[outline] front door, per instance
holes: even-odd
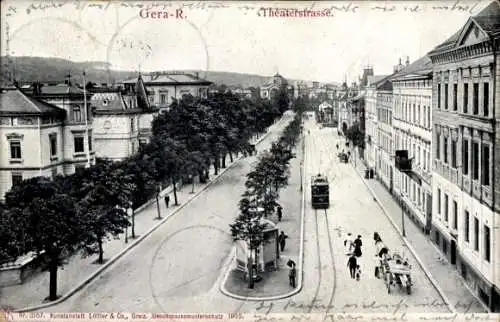
[[[451,239],[450,244],[450,261],[452,265],[456,265],[456,241],[453,239]]]

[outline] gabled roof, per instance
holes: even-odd
[[[120,92],[115,91],[111,92],[102,92],[93,94],[91,100],[91,104],[99,110],[124,110],[127,108],[122,96]]]
[[[432,73],[432,62],[429,56],[425,55],[403,69],[399,72],[391,76],[391,80],[400,80],[406,78],[420,76],[424,76]]]
[[[458,31],[445,41],[434,48],[429,54],[430,55],[448,50],[457,46],[459,42],[472,24],[476,25],[490,37],[497,38],[500,36],[500,0],[494,0],[476,15],[469,18],[465,24]]]
[[[20,89],[0,91],[0,114],[7,115],[65,115],[65,110],[48,103],[36,99],[25,94]]]
[[[178,85],[182,84],[203,85],[209,85],[213,83],[211,82],[200,78],[194,75],[185,73],[152,73],[145,75],[141,75],[143,81],[146,85],[159,84],[165,84]],[[138,80],[138,77],[122,81],[121,83],[126,84],[136,84]]]

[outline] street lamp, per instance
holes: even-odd
[[[160,220],[162,219],[161,216],[159,202],[159,195],[161,191],[161,189],[159,185],[157,187],[156,199],[157,213],[158,216],[154,219]]]
[[[131,236],[134,240],[136,238],[135,233],[135,214],[131,201],[129,211],[131,215],[132,221],[131,232]]]
[[[403,193],[401,193],[401,210],[402,226],[402,233],[403,237],[406,237],[405,224],[404,208],[403,205]]]

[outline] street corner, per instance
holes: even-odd
[[[301,291],[299,278],[303,275],[298,273],[294,286],[291,285],[289,274],[290,270],[286,265],[289,259],[283,257],[278,260],[278,269],[266,271],[257,273],[257,278],[254,277],[254,283],[253,288],[249,288],[249,280],[246,272],[236,267],[236,265],[231,265],[228,271],[224,274],[224,278],[221,284],[221,292],[225,295],[237,299],[248,301],[253,301],[274,300],[286,298],[294,295]]]

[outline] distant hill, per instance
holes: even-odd
[[[44,82],[64,82],[66,75],[71,74],[76,83],[82,83],[82,71],[85,69],[87,80],[97,83],[113,83],[118,81],[136,76],[136,71],[120,71],[111,69],[111,64],[104,62],[74,62],[66,59],[54,58],[23,56],[11,56],[12,64],[8,64],[6,57],[1,57],[2,74],[6,76],[10,74],[11,70],[15,65],[15,72],[16,78],[20,83],[37,81]],[[185,70],[185,72],[195,73],[198,72],[200,77],[213,82],[218,85],[225,84],[229,86],[258,87],[271,81],[271,77],[251,74],[228,72],[212,71],[190,70]],[[296,80],[288,80],[292,82]]]

